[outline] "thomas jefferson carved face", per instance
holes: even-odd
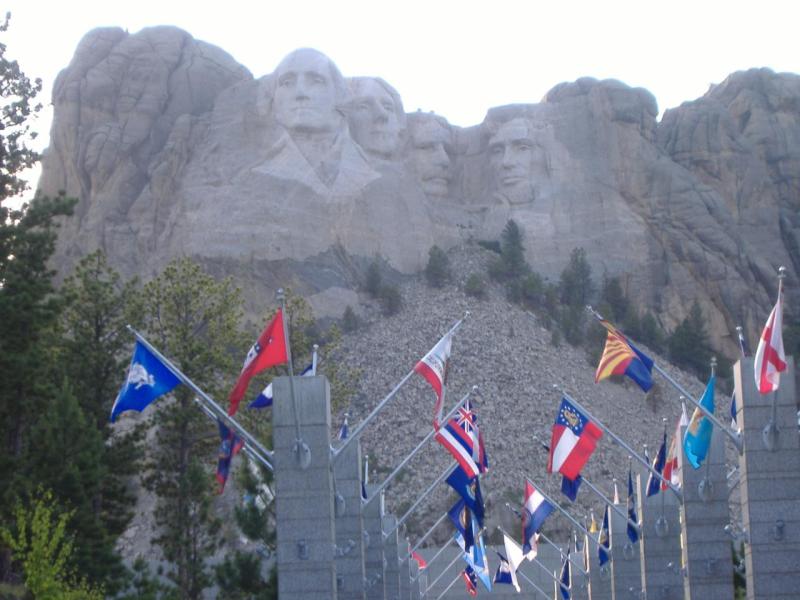
[[[340,125],[342,116],[337,110],[337,105],[342,94],[343,80],[333,64],[327,57],[315,50],[309,49],[301,49],[291,53],[280,63],[275,72],[275,88],[273,98],[273,110],[276,121],[291,132],[311,133],[335,131]]]
[[[368,153],[384,159],[390,158],[397,150],[400,141],[402,108],[397,105],[399,98],[394,98],[386,85],[373,77],[358,78],[351,83],[353,97],[348,108],[348,114],[351,134],[357,143]]]
[[[529,202],[533,200],[533,185],[534,167],[538,164],[544,165],[545,159],[543,150],[532,138],[530,125],[525,119],[515,118],[501,125],[489,141],[489,157],[498,191],[505,195],[512,204]]]
[[[410,149],[409,157],[411,165],[423,190],[428,196],[439,197],[446,197],[448,193],[448,188],[451,178],[450,167],[451,133],[445,122],[436,118],[409,121]]]

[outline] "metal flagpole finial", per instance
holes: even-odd
[[[285,299],[285,292],[283,288],[278,288],[276,292],[276,299],[280,302],[282,303]]]
[[[786,272],[787,270],[785,266],[780,266],[778,269],[778,278],[783,280],[786,276]]]
[[[716,370],[717,364],[717,360],[716,356],[712,356],[710,362],[711,369],[712,375],[714,375]]]
[[[465,310],[463,319],[465,319],[469,317],[471,313],[469,310]]]

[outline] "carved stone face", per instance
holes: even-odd
[[[330,60],[320,53],[307,49],[297,51],[289,55],[278,67],[275,72],[276,84],[273,100],[273,110],[276,121],[291,132],[326,132],[336,130],[342,118],[336,107],[338,94],[333,80]]]
[[[428,196],[443,197],[448,196],[448,188],[451,178],[450,167],[451,163],[449,153],[451,142],[451,133],[446,127],[434,120],[417,123],[409,129],[411,145],[410,154],[410,162],[423,190]]]
[[[352,100],[348,111],[351,135],[360,146],[369,154],[373,154],[383,158],[390,158],[396,151],[399,144],[401,127],[398,117],[394,99],[382,85],[373,79],[369,79],[360,83],[357,94]]]
[[[530,131],[529,125],[524,119],[516,118],[502,125],[489,142],[489,157],[498,191],[504,195],[513,203],[521,203],[533,201],[533,187],[534,165],[544,161],[543,151],[533,140]]]

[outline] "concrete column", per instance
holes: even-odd
[[[583,573],[581,569],[585,569],[584,560],[585,551],[570,553],[571,569],[571,578],[572,582],[571,597],[572,600],[589,600],[589,580]]]
[[[681,570],[681,556],[679,502],[674,493],[668,488],[649,498],[643,498],[639,514],[642,525],[643,540],[642,544],[646,590],[648,600],[682,600],[684,592],[683,576]]]
[[[386,600],[400,600],[400,581],[398,549],[398,533],[396,528],[389,535],[383,538],[383,543],[385,562],[385,594]],[[394,515],[385,515],[383,518],[383,530],[388,531],[396,527],[397,520]]]
[[[588,554],[589,588],[590,596],[591,600],[610,600],[612,597],[611,574],[611,564],[608,563],[601,569],[599,565],[598,550],[597,545],[592,542],[585,536],[585,542]],[[595,539],[599,539],[599,533],[593,534]],[[599,523],[602,527],[602,514]]]
[[[304,468],[300,467],[294,451],[296,438],[295,419],[288,377],[279,377],[274,381],[273,432],[276,499],[278,594],[281,600],[337,600],[334,558],[334,508],[330,446],[330,406],[329,385],[326,377],[294,377],[294,386],[302,438],[310,449],[310,463]]]
[[[409,559],[408,562],[409,566],[410,588],[410,593],[409,595],[411,600],[419,600],[421,593],[420,586],[421,582],[420,578],[421,576],[418,564],[414,559]]]
[[[357,441],[350,444],[334,463],[335,517],[335,528],[337,551],[335,562],[337,577],[338,600],[365,600],[364,528],[361,495],[361,464],[360,443]]]
[[[399,561],[408,554],[409,548],[408,542],[404,536],[400,533],[398,533],[398,568],[400,584],[400,596],[401,600],[410,600],[411,593],[410,576],[410,570],[409,561]]]
[[[745,561],[748,600],[767,598],[771,600],[797,598],[800,593],[797,571],[800,560],[800,449],[797,420],[797,399],[795,391],[794,360],[787,356],[787,371],[781,374],[779,390],[776,394],[776,421],[779,432],[773,450],[768,449],[763,439],[764,428],[771,421],[773,394],[761,395],[755,388],[753,358],[746,358],[735,365],[734,371],[737,393],[738,425],[744,436],[745,452],[740,456],[741,494],[743,525],[749,537],[749,543],[745,544]]]
[[[699,469],[694,469],[687,461],[681,447],[683,505],[681,510],[682,518],[682,556],[687,575],[684,580],[684,592],[686,600],[703,600],[711,598],[733,598],[731,539],[724,529],[729,520],[728,493],[725,459],[724,434],[715,428],[712,434],[709,454]],[[722,421],[729,418],[726,402],[723,397],[717,399],[718,409],[716,413]],[[705,496],[701,498],[700,485],[707,478],[711,483],[710,489],[704,484]],[[681,429],[682,440],[686,429]]]
[[[631,543],[627,533],[627,519],[622,516],[612,509],[610,513],[610,522],[609,526],[610,532],[612,552],[611,570],[612,592],[614,600],[640,600],[643,587],[640,553],[641,543]],[[627,480],[625,480],[624,490],[620,489],[620,496],[627,498]],[[625,504],[621,502],[618,506],[626,512]]]
[[[364,530],[367,534],[366,539],[365,555],[366,593],[367,600],[385,600],[385,565],[382,532],[383,500],[382,496],[363,506],[363,514]],[[368,496],[373,494],[378,486],[374,485],[366,485]]]

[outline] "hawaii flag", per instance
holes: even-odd
[[[247,355],[239,377],[229,396],[229,405],[228,414],[233,415],[237,412],[239,404],[252,378],[259,373],[271,367],[288,363],[287,346],[284,331],[283,311],[279,309],[276,314],[250,349]]]
[[[783,294],[781,289],[778,299],[768,319],[759,341],[754,360],[755,378],[756,386],[761,394],[777,391],[779,387],[780,373],[786,370],[786,360],[782,337],[782,298]]]
[[[439,341],[417,364],[413,370],[426,379],[433,389],[437,397],[434,412],[434,426],[438,429],[442,414],[442,407],[447,375],[447,368],[451,350],[452,336],[452,330],[439,340]]]

